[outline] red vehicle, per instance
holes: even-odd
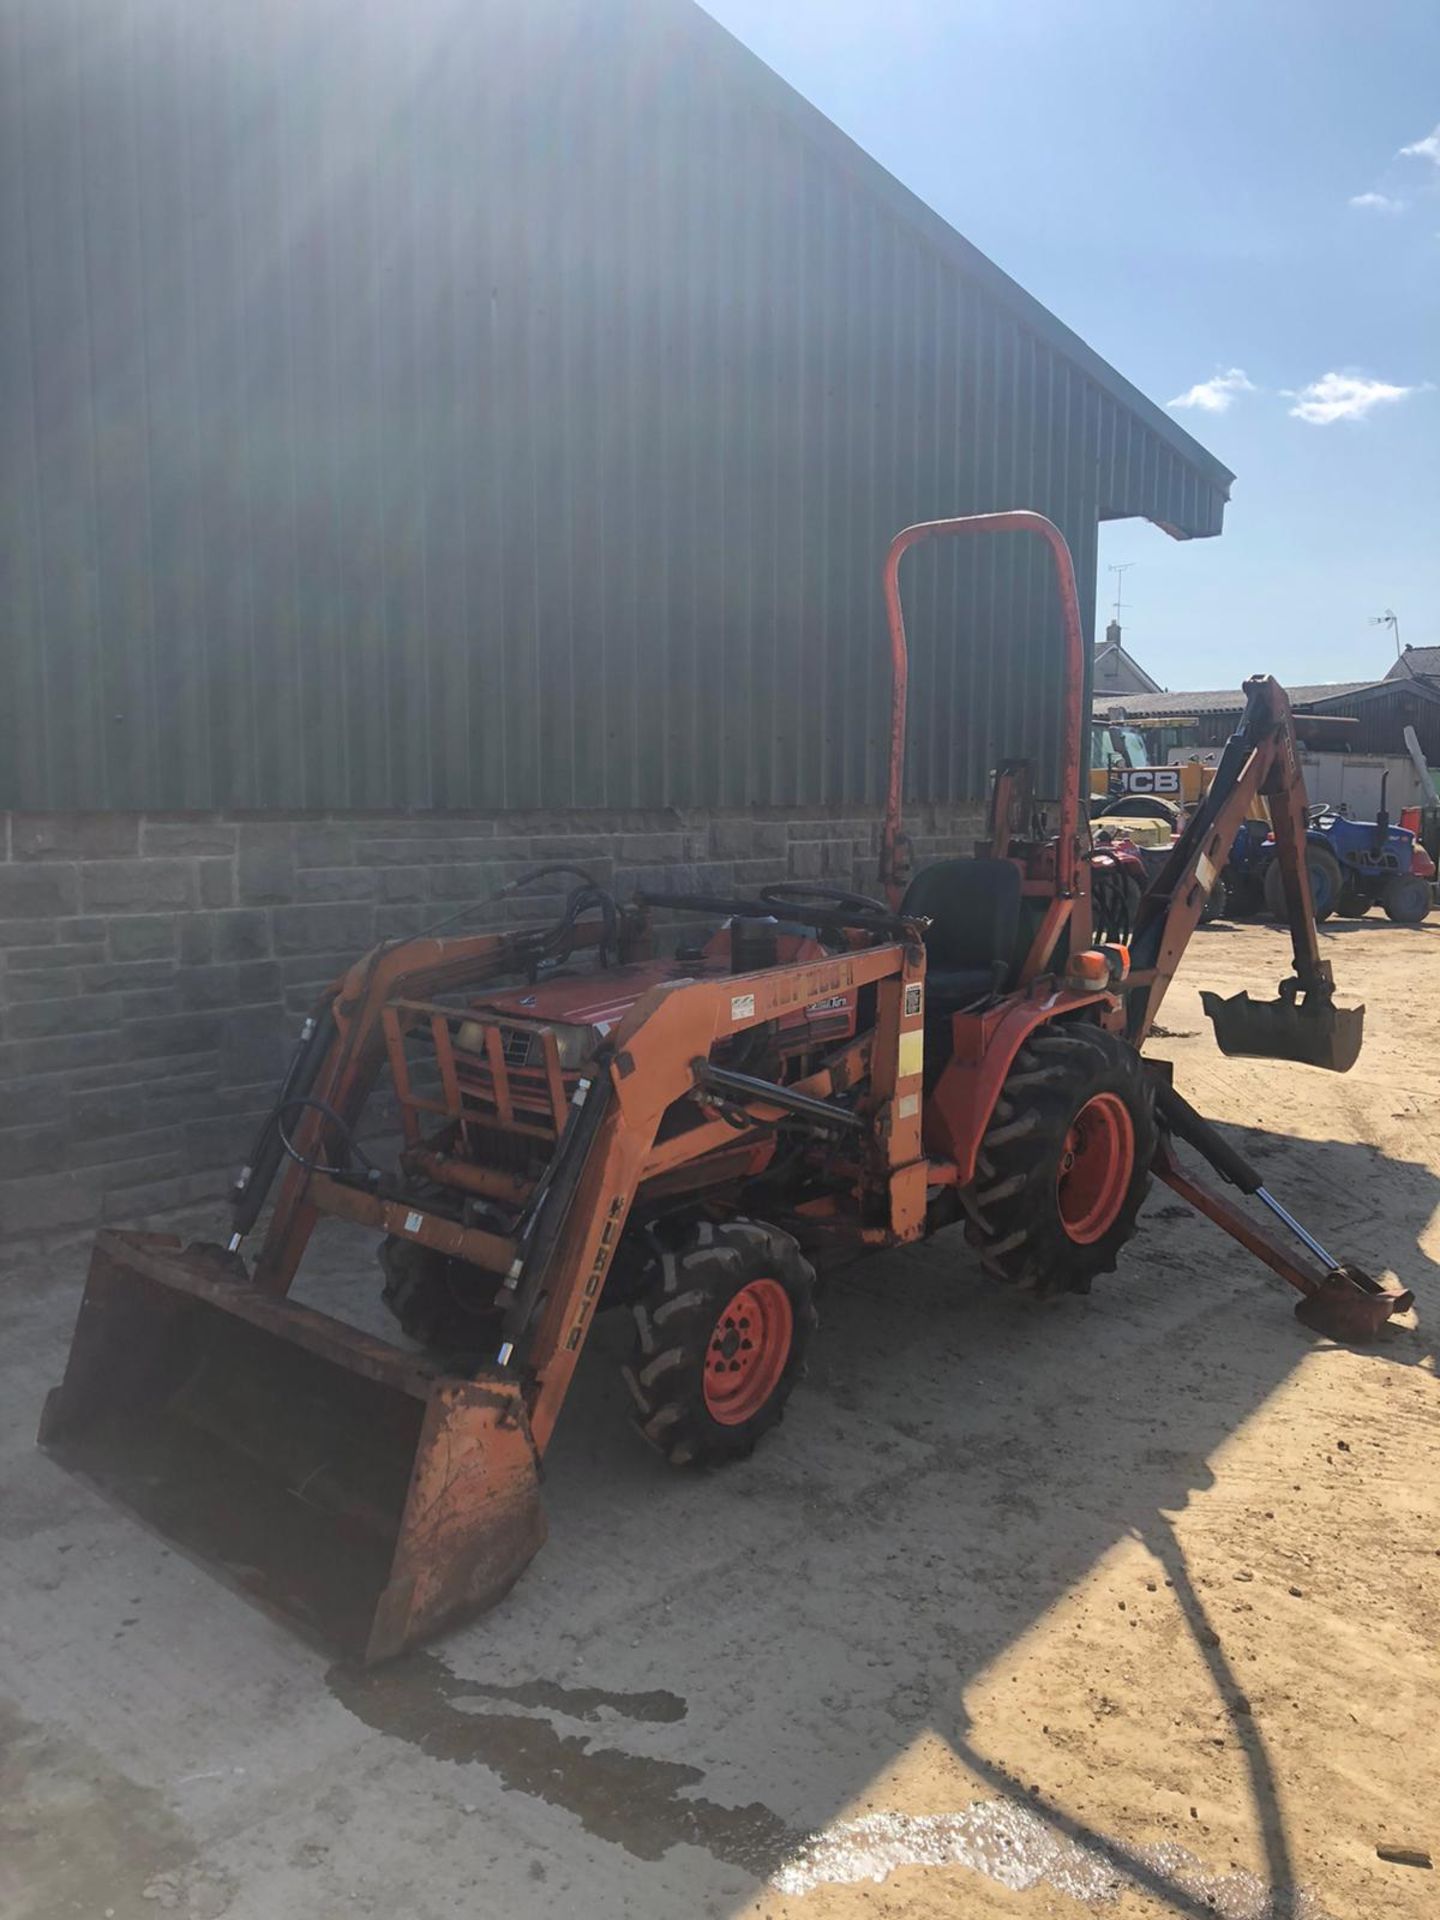
[[[1133,1234],[1153,1171],[1296,1287],[1306,1324],[1362,1338],[1412,1298],[1326,1255],[1140,1052],[1238,824],[1259,792],[1268,796],[1286,879],[1296,970],[1273,1003],[1207,997],[1221,1046],[1345,1070],[1360,1047],[1362,1011],[1340,1009],[1316,942],[1303,859],[1305,808],[1287,699],[1272,679],[1249,682],[1246,715],[1205,801],[1133,914],[1128,946],[1097,925],[1097,899],[1122,857],[1093,849],[1081,799],[1085,648],[1068,548],[1048,519],[1015,511],[909,527],[891,543],[884,574],[894,677],[880,900],[811,885],[773,885],[746,899],[653,893],[622,904],[581,874],[559,923],[474,935],[443,928],[383,945],[357,961],[318,1004],[237,1189],[228,1249],[114,1231],[99,1236],[64,1379],[45,1407],[41,1444],[276,1609],[370,1660],[386,1656],[503,1594],[543,1543],[540,1466],[601,1305],[628,1306],[635,1328],[627,1374],[643,1436],[677,1467],[742,1460],[779,1421],[812,1337],[817,1259],[913,1242],[962,1219],[987,1271],[1028,1293],[1088,1290]],[[1002,763],[982,845],[912,875],[901,820],[907,657],[898,568],[915,542],[985,534],[1040,538],[1052,557],[1066,644],[1060,789],[1054,825],[1034,802],[1029,768]],[[393,1347],[289,1294],[320,1217],[356,1222],[376,1238],[389,1305],[428,1352]],[[1180,1165],[1172,1140],[1182,1136],[1301,1239],[1299,1254]],[[372,1160],[366,1114],[382,1093],[397,1102],[405,1139],[392,1164]],[[654,916],[672,910],[720,924],[697,946],[656,953]],[[258,1255],[243,1249],[283,1168]]]

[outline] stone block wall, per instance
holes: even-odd
[[[875,888],[879,816],[755,811],[735,813],[324,815],[14,813],[0,818],[0,1243],[86,1232],[101,1224],[131,1224],[214,1198],[243,1159],[303,1018],[324,986],[378,939],[422,930],[545,861],[575,860],[623,898],[640,885],[744,892],[782,878]],[[916,862],[967,849],[980,827],[979,809],[924,810],[908,819]],[[467,927],[555,917],[567,889],[562,880],[473,915]]]

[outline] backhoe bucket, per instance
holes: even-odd
[[[377,1662],[430,1635],[456,1615],[484,1610],[502,1597],[544,1542],[538,1463],[517,1383],[501,1374],[457,1377],[307,1307],[256,1290],[238,1257],[157,1235],[102,1233],[97,1240],[63,1382],[47,1397],[38,1440],[47,1451],[272,1612],[348,1656]]]
[[[1200,993],[1205,1012],[1212,1021],[1218,1046],[1225,1055],[1252,1056],[1291,1061],[1345,1073],[1354,1065],[1362,1046],[1364,1008],[1340,1009],[1327,998],[1313,994],[1300,1001],[1293,982],[1282,983],[1280,999],[1256,1002],[1244,991],[1227,999],[1207,990]]]

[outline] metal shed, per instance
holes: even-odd
[[[1291,687],[1286,690],[1299,720],[1308,715],[1356,720],[1333,745],[1354,754],[1402,754],[1404,727],[1413,725],[1428,761],[1440,764],[1440,690],[1418,677],[1369,682],[1329,683]],[[1196,721],[1196,744],[1203,747],[1222,747],[1237,724],[1245,703],[1240,689],[1123,695],[1095,700],[1096,716],[1127,719],[1142,728],[1184,718]]]
[[[1219,533],[1231,474],[689,0],[425,0],[361,7],[324,0],[11,1],[0,24],[0,571],[8,695],[0,710],[0,807],[61,809],[646,807],[869,803],[878,796],[885,678],[878,572],[887,536],[916,517],[1025,504],[1054,516],[1070,538],[1089,612],[1100,520],[1144,515],[1181,538]],[[982,549],[916,564],[910,791],[926,802],[973,797],[1000,748],[1052,756],[1058,625],[1038,555]]]

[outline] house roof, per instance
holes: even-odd
[[[1420,676],[1440,676],[1440,646],[1407,646],[1399,659],[1390,668],[1384,678],[1391,681],[1402,678]]]
[[[1098,696],[1093,704],[1097,718],[1112,718],[1121,712],[1130,720],[1153,720],[1190,715],[1240,713],[1246,703],[1242,689],[1231,689],[1127,695],[1121,694]],[[1313,709],[1331,705],[1338,700],[1364,702],[1397,691],[1392,679],[1377,681],[1291,686],[1286,689],[1293,708]],[[1409,690],[1424,698],[1440,699],[1440,690],[1419,679]]]
[[[1143,684],[1145,688],[1154,693],[1160,693],[1159,685],[1132,656],[1120,641],[1100,640],[1095,643],[1094,666],[1095,677],[1099,678],[1103,662],[1112,657],[1124,663]]]

